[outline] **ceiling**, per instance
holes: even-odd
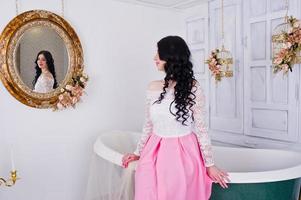
[[[209,0],[116,0],[118,1],[130,3],[134,4],[138,4],[147,6],[163,8],[176,9],[184,9],[192,7],[208,1]]]

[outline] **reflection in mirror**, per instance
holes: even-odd
[[[15,51],[14,58],[16,65],[16,70],[24,84],[35,92],[42,93],[47,93],[52,91],[59,86],[59,85],[64,79],[68,70],[69,61],[67,49],[63,40],[56,31],[50,28],[41,26],[35,26],[25,31],[18,43],[17,47]]]

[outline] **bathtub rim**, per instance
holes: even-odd
[[[256,172],[228,172],[229,178],[232,181],[228,183],[264,183],[282,181],[294,179],[301,178],[301,162],[299,165],[282,169],[264,171]],[[122,160],[123,154],[120,153],[109,148],[102,142],[101,138],[110,134],[124,134],[141,135],[141,133],[133,131],[112,130],[114,131],[107,131],[100,134],[97,138],[93,146],[94,153],[106,160],[119,166],[122,167]],[[216,148],[227,149],[231,148],[232,149],[236,149],[259,150],[280,151],[291,152],[296,153],[301,155],[301,153],[293,151],[277,149],[273,149],[261,148],[252,149],[240,147],[232,147],[216,146],[212,145]],[[129,164],[128,168],[135,169],[138,161],[134,161]]]

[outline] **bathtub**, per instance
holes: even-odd
[[[224,189],[217,183],[213,183],[212,190],[211,200],[299,200],[301,180],[301,153],[291,151],[268,149],[258,149],[242,148],[218,146],[213,146],[213,151],[216,166],[227,171],[229,175],[230,183],[228,183],[228,188]],[[123,154],[129,152],[133,152],[140,137],[140,133],[125,131],[110,131],[100,135],[94,144],[94,151],[95,155],[104,160],[119,168],[120,172],[129,170],[134,173],[137,163],[137,161],[130,163],[127,170],[121,167]],[[133,180],[128,180],[131,185],[128,190],[133,193]],[[133,198],[133,194],[129,197],[119,198],[121,199],[129,199]],[[134,179],[133,173],[127,179]]]

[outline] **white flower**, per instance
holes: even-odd
[[[80,80],[81,82],[85,82],[85,78],[81,77]]]
[[[289,66],[287,64],[283,64],[282,66],[281,64],[282,70],[284,70],[286,72],[288,72]]]
[[[300,26],[300,22],[298,20],[294,22],[293,25],[294,28],[298,28]]]
[[[292,45],[290,42],[288,42],[285,44],[285,48],[289,49]]]
[[[66,85],[65,89],[66,87],[66,91],[67,90],[71,91],[73,87],[70,85]]]

